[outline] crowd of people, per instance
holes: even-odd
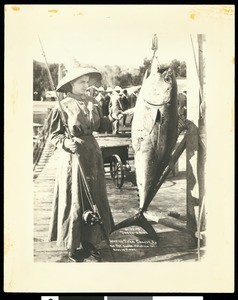
[[[138,94],[138,90],[133,91],[130,95],[127,90],[128,89],[123,89],[119,86],[114,87],[114,89],[108,86],[106,90],[101,85],[98,89],[94,86],[88,88],[87,93],[88,96],[93,96],[97,101],[101,108],[103,116],[107,117],[110,113],[116,109],[119,110],[124,111],[135,106]],[[119,131],[119,125],[126,128],[126,124],[131,125],[132,120],[132,116],[123,115],[122,120],[115,120],[112,124],[112,126],[107,133],[117,134]]]

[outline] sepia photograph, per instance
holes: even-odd
[[[9,291],[75,291],[79,292],[106,291],[217,291],[231,291],[234,287],[233,275],[234,251],[233,151],[234,143],[234,6],[228,5],[5,5],[5,145],[5,216],[4,220],[5,244],[4,262],[5,272],[5,288]],[[13,167],[19,175],[16,184],[10,185]],[[29,278],[23,267],[35,276]],[[97,279],[95,283],[90,285],[90,277]],[[17,143],[18,155],[14,153]],[[200,282],[198,289],[194,281]],[[97,280],[104,274],[104,280]],[[107,297],[113,300],[120,297]]]

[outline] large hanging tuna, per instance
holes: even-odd
[[[175,75],[171,67],[159,66],[154,58],[149,75],[145,74],[143,82],[134,110],[134,115],[132,125],[132,144],[135,155],[135,164],[137,184],[139,191],[140,202],[139,211],[136,215],[123,221],[115,226],[113,231],[133,225],[140,226],[144,229],[156,240],[157,236],[153,228],[143,215],[146,210],[153,199],[157,191],[156,187],[160,179],[162,174],[169,163],[170,158],[176,144],[178,127],[177,92],[177,87]]]

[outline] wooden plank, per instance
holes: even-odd
[[[34,262],[67,262],[67,254],[64,248],[56,246],[55,242],[47,243],[47,236],[48,234],[55,179],[55,174],[58,162],[59,151],[55,151],[42,170],[37,179],[34,180]],[[190,240],[182,233],[160,223],[152,223],[156,231],[161,238],[160,248],[139,248],[131,252],[115,252],[117,261],[144,261],[151,259],[151,261],[175,260],[179,259],[183,260],[183,254],[189,255]],[[110,176],[106,176],[106,184],[110,206],[115,223],[117,223],[137,213],[139,206],[137,194],[137,188],[129,179],[134,176],[134,164],[133,160],[129,162],[132,166],[132,172],[126,173],[125,182],[121,190],[117,189],[111,180]],[[185,205],[184,179],[178,178],[178,182],[176,179],[166,181],[162,187],[160,195],[155,197],[150,209],[156,212],[159,206],[164,213],[168,214],[170,207],[179,211],[180,215],[185,215],[184,205]],[[113,241],[117,240],[140,241],[150,241],[146,232],[140,227],[135,226],[130,228],[125,228],[115,232],[109,237]],[[176,196],[179,190],[179,200]]]
[[[171,217],[167,216],[169,217],[159,219],[159,223],[165,226],[181,231],[188,232],[188,230],[186,222],[178,219],[176,218]]]

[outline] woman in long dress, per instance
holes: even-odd
[[[101,151],[99,146],[93,134],[93,131],[105,132],[112,122],[122,117],[120,111],[115,111],[107,117],[103,116],[97,101],[86,94],[87,89],[91,81],[100,78],[101,74],[92,68],[77,68],[66,75],[59,83],[56,91],[67,93],[67,96],[61,101],[61,105],[68,129],[71,133],[72,139],[69,138],[67,131],[62,120],[61,111],[57,106],[53,112],[51,127],[51,140],[56,147],[61,149],[61,156],[57,172],[56,179],[51,217],[49,237],[49,241],[57,241],[57,245],[64,245],[68,251],[69,259],[73,261],[77,261],[81,260],[81,255],[92,255],[99,260],[101,255],[98,250],[104,246],[114,225],[113,219],[109,205],[107,196],[103,162]],[[93,201],[97,208],[105,229],[104,231],[98,222],[92,226],[86,223],[84,219],[86,211],[90,211],[91,207],[83,184],[82,175],[79,168],[78,155],[79,154],[81,164],[89,189]]]

